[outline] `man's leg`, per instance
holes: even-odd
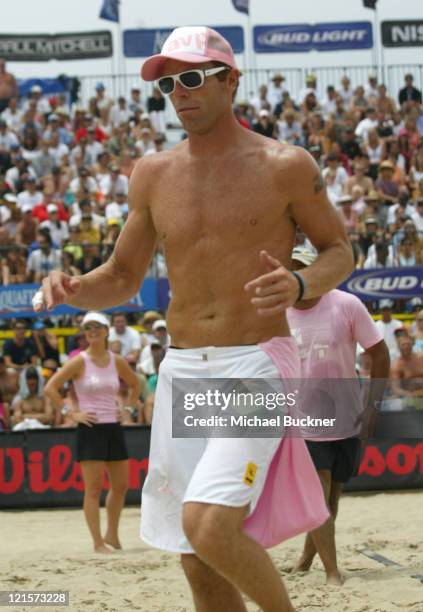
[[[295,572],[308,571],[312,564],[317,551],[314,541],[310,533],[307,533],[302,554],[300,559],[294,567],[292,571]],[[322,486],[326,503],[329,508],[331,474],[330,470],[318,470],[318,473]]]
[[[329,508],[334,521],[335,521],[338,513],[339,500],[342,492],[343,487],[343,483],[335,481],[332,481],[332,483],[329,501]]]
[[[317,551],[324,566],[327,578],[327,583],[341,585],[343,582],[337,566],[335,538],[335,523],[336,513],[333,517],[331,505],[332,483],[331,472],[328,470],[318,470],[318,474],[322,485],[326,502],[331,515],[327,521],[320,527],[307,534],[302,556],[294,571],[307,571],[310,567]],[[339,501],[340,490],[337,498]]]
[[[243,524],[247,511],[247,507],[236,508],[219,505],[191,502],[185,502],[183,509],[183,525],[185,533],[198,558],[235,586],[238,590],[247,595],[266,612],[291,612],[293,609],[282,581],[270,558],[264,549],[242,531]]]
[[[182,566],[192,591],[196,612],[215,612],[221,610],[229,610],[232,612],[246,612],[246,608],[240,593],[234,586],[223,577],[193,554],[183,554],[181,557]]]

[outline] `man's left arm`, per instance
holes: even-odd
[[[280,193],[285,192],[289,202],[288,212],[294,224],[301,228],[319,252],[315,262],[299,273],[294,274],[282,265],[280,261],[266,251],[260,251],[260,259],[268,272],[248,282],[244,287],[245,291],[252,293],[251,303],[255,306],[260,316],[274,316],[284,311],[300,299],[311,299],[322,295],[335,287],[349,276],[354,268],[353,251],[340,216],[328,199],[320,171],[316,163],[308,153],[299,147],[287,147],[276,160],[275,176],[280,183]]]
[[[305,284],[304,299],[311,299],[322,295],[337,286],[350,275],[354,268],[354,261],[352,249],[341,217],[328,199],[323,179],[316,163],[310,155],[303,149],[296,149],[291,164],[291,179],[289,211],[293,220],[303,231],[318,251],[318,256],[315,262],[300,272]]]

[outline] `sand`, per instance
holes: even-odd
[[[139,508],[126,507],[122,516],[121,535],[124,550],[107,557],[92,553],[82,513],[80,509],[16,511],[0,512],[0,590],[70,590],[70,607],[46,607],[42,610],[58,611],[66,609],[77,612],[116,612],[124,610],[139,610],[145,612],[193,612],[191,597],[176,556],[151,549],[139,540]],[[423,491],[345,495],[341,501],[337,532],[339,565],[347,579],[343,587],[326,586],[320,561],[316,562],[309,574],[289,575],[285,570],[298,558],[304,537],[297,537],[271,550],[271,554],[286,583],[296,609],[301,611],[366,612],[396,612],[400,610],[423,612],[423,584],[410,575],[417,572],[423,574]],[[386,567],[357,551],[365,546],[404,567]],[[258,611],[257,605],[248,602],[248,612]],[[41,608],[16,607],[11,610],[36,610]]]

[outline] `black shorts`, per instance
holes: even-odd
[[[76,431],[76,461],[94,460],[101,461],[116,461],[128,459],[128,455],[122,426],[118,423],[106,423],[104,424],[97,424],[90,427],[83,424],[79,424]]]
[[[332,476],[332,480],[337,482],[346,483],[350,478],[358,473],[360,449],[360,440],[355,437],[332,441],[317,441],[306,440],[307,446],[314,464],[317,470],[329,470]]]

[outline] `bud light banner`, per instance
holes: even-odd
[[[255,53],[288,53],[316,51],[333,51],[351,49],[369,49],[373,47],[373,35],[371,21],[357,22],[325,23],[312,25],[306,24],[272,25],[255,26],[253,32]]]
[[[338,287],[338,288],[354,294],[363,301],[368,301],[377,300],[385,298],[398,299],[409,299],[415,297],[421,297],[423,293],[423,266],[413,266],[415,267],[383,268],[354,271],[350,278]]]
[[[123,36],[124,53],[125,57],[148,57],[152,55],[160,53],[164,43],[174,28],[161,29],[138,29],[124,30]],[[231,45],[235,54],[243,53],[245,48],[244,41],[244,34],[242,26],[210,26],[220,33]]]
[[[81,310],[65,305],[59,306],[49,313],[43,311],[37,315],[33,310],[31,301],[35,293],[40,286],[36,284],[21,284],[0,287],[0,319],[15,318],[25,318],[50,315],[53,316],[72,314]],[[116,310],[130,312],[136,312],[146,310],[166,310],[170,299],[169,285],[167,279],[162,279],[146,278],[138,294],[136,295],[124,305],[108,310],[111,311]]]

